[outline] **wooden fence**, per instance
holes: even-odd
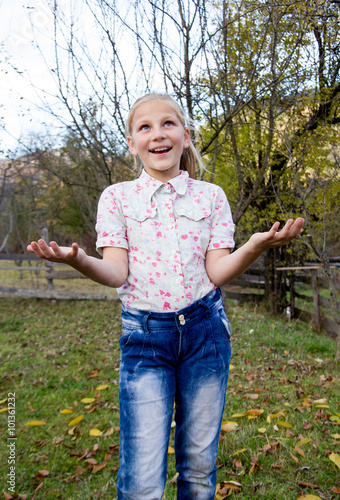
[[[286,278],[290,292],[290,306],[286,309],[290,316],[312,324],[318,332],[323,330],[333,337],[337,336],[338,326],[330,316],[330,300],[320,295],[320,288],[328,288],[323,278],[321,266],[312,265],[302,268],[278,268],[277,271],[289,273],[289,277]],[[47,261],[43,261],[32,254],[0,254],[0,261],[14,261],[14,266],[0,266],[1,271],[15,270],[21,273],[31,271],[44,272],[47,283],[47,290],[20,288],[13,288],[0,286],[0,295],[10,295],[14,296],[50,299],[67,299],[82,300],[86,299],[99,300],[114,300],[118,297],[102,293],[89,293],[56,291],[54,285],[54,280],[77,279],[86,279],[82,274],[66,265],[55,264]],[[264,278],[261,269],[251,268],[239,278],[234,280],[223,289],[223,297],[239,302],[249,301],[260,304],[264,296]],[[307,284],[313,292],[313,296],[308,296],[299,292],[295,289],[302,283]],[[297,301],[314,304],[311,311],[296,305]],[[340,291],[340,282],[336,282],[336,289]],[[29,262],[27,266],[22,265],[24,261]],[[65,269],[54,269],[58,266]]]

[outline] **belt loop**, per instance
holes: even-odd
[[[145,334],[149,334],[150,333],[148,329],[148,320],[151,313],[149,312],[145,314],[144,313],[143,320],[143,327]]]

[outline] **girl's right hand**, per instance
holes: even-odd
[[[31,242],[31,244],[27,246],[27,250],[32,253],[34,253],[38,257],[47,260],[51,262],[62,263],[68,264],[72,266],[78,262],[86,255],[84,251],[79,247],[77,243],[72,243],[72,247],[60,247],[56,242],[52,241],[49,247],[43,239],[39,239],[36,243],[36,241]]]

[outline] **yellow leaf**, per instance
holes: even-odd
[[[279,411],[279,412],[275,414],[271,414],[270,413],[269,418],[275,418],[284,417],[285,415],[284,411]]]
[[[46,425],[46,422],[37,420],[33,420],[33,421],[28,422],[24,425],[27,426],[37,426]]]
[[[277,425],[275,424],[273,427],[275,431],[279,431],[279,429]]]
[[[291,452],[290,454],[295,463],[299,463],[299,461],[297,457],[295,457]]]
[[[103,384],[105,385],[100,385],[94,390],[99,391],[104,390],[108,388],[110,386],[107,384]]]
[[[257,418],[257,416],[255,415],[248,415],[248,420],[252,420]]]
[[[315,399],[314,404],[325,404],[327,401],[327,399],[323,398],[323,399],[316,400]]]
[[[229,370],[235,369],[235,366],[231,364],[230,363]]]
[[[296,445],[296,448],[299,448],[304,445],[312,441],[311,440],[310,438],[303,438],[305,439],[301,439]]]
[[[338,454],[332,453],[331,454],[329,457],[330,460],[336,465],[337,465],[338,468],[340,468],[340,456]]]
[[[340,439],[340,434],[336,433],[337,434],[330,435],[335,439]]]
[[[245,448],[238,450],[229,456],[231,457],[238,454],[243,453],[245,451],[247,451],[247,449]]]
[[[3,407],[5,408],[0,409],[0,413],[3,412],[8,411],[9,408],[7,407]]]
[[[170,446],[168,448],[168,454],[174,454],[175,452],[174,448]]]
[[[230,423],[222,424],[221,426],[221,430],[225,432],[230,432],[235,431],[238,426],[238,424],[233,422],[228,422]]]
[[[258,409],[250,409],[252,410],[247,410],[245,413],[248,415],[254,415],[258,416],[263,414],[264,412],[264,410]]]
[[[271,417],[272,416],[268,415],[266,420],[269,425],[271,422]]]
[[[305,457],[305,455],[304,451],[300,448],[299,447],[295,447],[294,451],[301,455],[301,456]]]
[[[297,500],[320,500],[322,499],[318,496],[310,494],[307,494],[309,495],[299,497]]]
[[[68,423],[68,426],[71,427],[76,425],[81,421],[83,420],[83,415],[80,415]]]
[[[73,410],[69,409],[66,408],[66,409],[61,410],[60,413],[63,414],[72,414],[73,412]]]
[[[277,424],[283,427],[289,428],[293,428],[293,426],[287,422],[285,421],[278,421]]]
[[[8,398],[6,397],[0,401],[0,404],[2,404],[6,402]]]
[[[80,401],[85,404],[89,404],[95,401],[95,398],[84,398]]]
[[[91,437],[92,436],[100,436],[102,435],[102,431],[101,431],[98,429],[91,429],[89,433]]]
[[[336,416],[331,416],[329,420],[333,422],[339,422],[340,424],[340,417]]]
[[[107,463],[108,462],[103,462],[102,464],[98,464],[93,466],[92,471],[93,475],[94,474],[105,467]]]
[[[266,432],[266,428],[262,427],[258,429],[258,432],[264,434]]]
[[[110,427],[106,432],[104,435],[104,436],[108,436],[112,435],[114,431],[113,427]]]
[[[314,406],[317,408],[329,408],[329,405],[321,404],[319,404]]]
[[[245,413],[237,413],[232,415],[231,418],[238,418],[242,417],[247,416],[247,413],[243,412]]]

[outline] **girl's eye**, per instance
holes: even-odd
[[[145,124],[144,124],[140,126],[140,130],[147,130],[149,127],[149,125]]]
[[[171,126],[175,124],[171,121],[171,120],[168,120],[165,122],[165,126],[168,126],[166,127]]]

